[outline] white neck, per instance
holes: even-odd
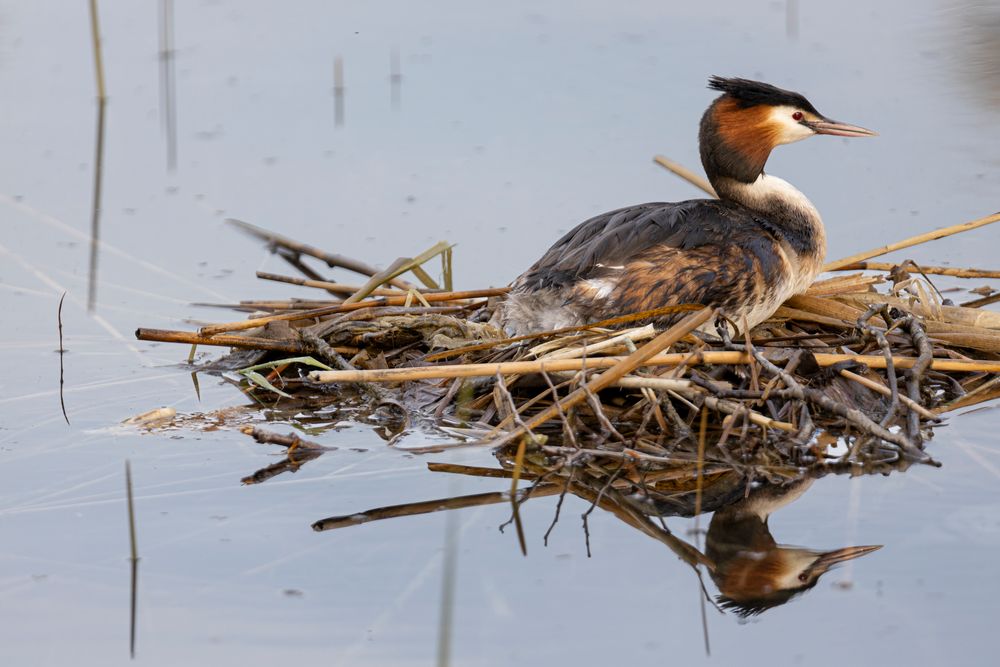
[[[808,255],[821,262],[826,252],[826,239],[825,230],[819,212],[804,194],[788,182],[775,176],[762,173],[753,183],[745,183],[729,178],[717,179],[716,188],[720,198],[736,202],[764,215],[770,223],[785,235],[786,239],[798,255]]]

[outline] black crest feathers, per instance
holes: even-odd
[[[713,76],[709,79],[708,88],[724,93],[737,100],[742,106],[747,107],[764,104],[775,106],[780,106],[784,105],[796,107],[814,113],[818,113],[811,103],[801,94],[779,88],[766,83],[739,78],[728,78]]]

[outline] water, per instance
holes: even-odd
[[[388,448],[369,426],[347,421],[318,438],[342,448],[261,485],[241,487],[239,479],[278,460],[273,450],[229,429],[145,434],[115,425],[130,415],[168,404],[184,414],[228,409],[231,424],[287,418],[258,412],[233,387],[202,376],[199,396],[182,366],[186,348],[133,342],[136,326],[187,328],[186,320],[225,320],[231,314],[188,304],[306,293],[253,279],[255,269],[286,271],[281,262],[221,222],[236,216],[329,249],[383,264],[444,238],[456,244],[456,286],[505,284],[567,228],[592,214],[629,203],[697,197],[698,193],[650,162],[656,152],[697,167],[696,122],[712,96],[703,86],[709,74],[755,76],[803,92],[826,115],[880,131],[874,140],[819,138],[777,150],[767,168],[807,192],[827,220],[831,258],[995,211],[1000,187],[1000,57],[997,4],[898,0],[885,3],[688,3],[432,3],[221,2],[175,3],[177,171],[170,171],[161,110],[156,3],[100,3],[109,93],[96,313],[86,313],[96,105],[86,2],[0,3],[0,84],[9,92],[0,123],[0,295],[4,373],[0,382],[0,655],[6,665],[128,662],[129,566],[123,466],[130,458],[135,482],[140,568],[137,660],[147,664],[429,664],[436,656],[448,514],[428,514],[325,533],[309,530],[315,519],[393,503],[500,490],[505,482],[428,473],[425,459]],[[593,558],[587,558],[578,517],[588,505],[571,497],[547,549],[541,543],[555,499],[538,499],[523,508],[529,555],[522,558],[513,533],[497,531],[510,509],[497,504],[455,512],[453,664],[662,662],[740,664],[990,664],[997,583],[991,574],[1000,540],[1000,453],[994,441],[997,408],[988,406],[953,418],[931,443],[943,469],[921,468],[887,478],[825,478],[769,521],[777,541],[831,550],[849,544],[884,544],[884,548],[825,576],[814,590],[747,623],[708,610],[712,658],[705,658],[697,583],[688,567],[658,543],[600,511],[590,517]],[[907,251],[919,263],[993,267],[1000,229],[988,228]],[[56,303],[65,290],[67,427],[59,411]],[[334,61],[344,61],[342,117],[335,118]],[[489,464],[486,452],[464,452],[450,457],[468,464]],[[692,522],[671,520],[671,530],[684,537]]]

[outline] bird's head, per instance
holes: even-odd
[[[772,607],[786,603],[794,597],[814,587],[821,576],[830,570],[834,565],[860,557],[879,549],[880,545],[847,547],[827,552],[819,552],[802,548],[781,546],[762,552],[743,552],[721,566],[719,575],[712,575],[720,589],[719,601],[722,607],[735,612],[744,617],[756,615]]]
[[[797,141],[819,134],[849,137],[876,136],[875,132],[861,127],[831,120],[820,113],[803,95],[764,83],[740,78],[726,78],[714,76],[709,79],[709,88],[724,93],[712,103],[701,120],[700,140],[702,162],[709,176],[725,176],[746,183],[753,183],[762,172],[771,150],[777,146]]]

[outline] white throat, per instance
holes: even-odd
[[[757,180],[750,184],[731,181],[728,185],[738,201],[748,207],[763,212],[769,212],[779,208],[787,207],[800,213],[803,217],[812,220],[822,231],[822,222],[819,212],[808,198],[800,191],[787,181],[778,177],[762,173]]]

